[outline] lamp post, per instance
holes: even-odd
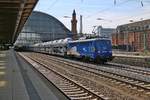
[[[146,41],[147,41],[146,36],[146,32],[144,32],[144,40],[143,38],[144,42],[144,51],[147,50],[147,46]]]
[[[103,30],[102,25],[100,26],[98,26],[97,29],[98,32],[97,32],[99,36],[102,36],[102,31]],[[98,18],[95,20],[105,21],[111,23],[113,21],[111,20],[110,20],[102,18]],[[107,36],[106,32],[105,34],[103,34],[105,36]]]
[[[135,20],[131,19],[128,21],[132,23],[133,22],[142,21],[143,19],[144,18],[140,18],[140,20]]]
[[[105,21],[112,22],[112,20],[105,19],[101,18],[97,18],[96,20],[100,20]]]
[[[62,16],[65,18],[72,18],[69,16]]]

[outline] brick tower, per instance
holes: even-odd
[[[71,30],[73,34],[73,39],[77,39],[77,26],[76,13],[74,9],[73,11],[71,23],[72,25],[71,24],[72,28]]]

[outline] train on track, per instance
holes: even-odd
[[[112,56],[112,48],[111,41],[109,39],[105,38],[99,38],[87,39],[77,40],[73,40],[70,38],[65,38],[67,39],[63,39],[51,41],[47,42],[39,43],[32,45],[28,47],[28,50],[36,52],[46,53],[50,54],[63,56],[68,57],[74,57],[83,59],[88,60],[92,60],[96,62],[103,63],[109,61],[111,61],[113,57]]]

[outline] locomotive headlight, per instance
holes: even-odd
[[[101,53],[101,51],[98,51],[98,53]]]

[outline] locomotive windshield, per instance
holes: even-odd
[[[101,51],[111,51],[112,47],[111,45],[111,41],[109,40],[101,40],[96,42],[96,46],[98,51],[100,50]]]

